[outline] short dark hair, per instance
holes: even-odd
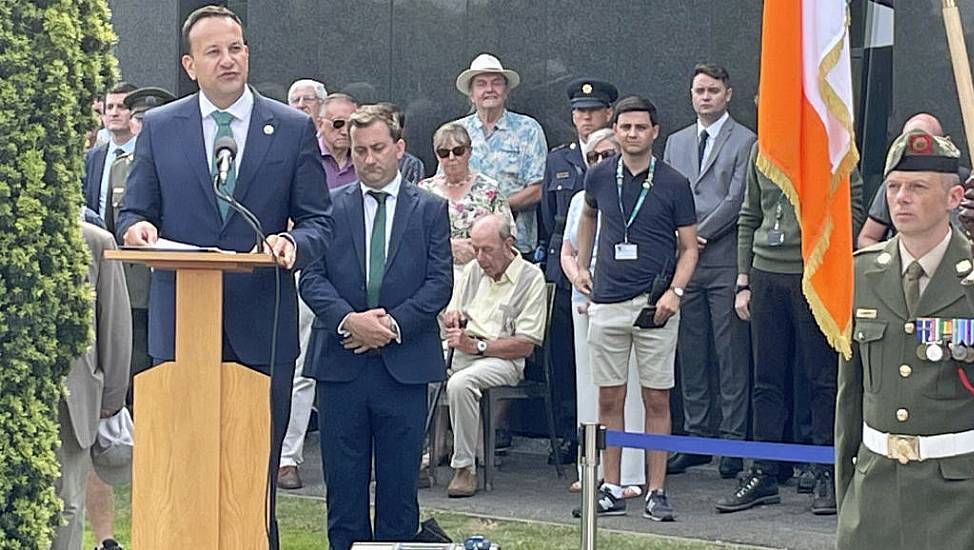
[[[709,63],[700,63],[695,66],[691,80],[700,74],[703,74],[721,82],[728,88],[730,88],[730,77],[726,68],[720,65]]]
[[[100,99],[107,100],[107,95],[112,94],[129,94],[137,89],[136,85],[123,81],[116,84],[110,88],[106,90],[104,94]]]
[[[402,132],[398,122],[392,111],[380,105],[372,104],[360,106],[348,119],[349,129],[349,133],[354,128],[360,128],[369,126],[375,123],[383,123],[388,129],[393,142],[402,139]]]
[[[616,124],[620,115],[627,112],[648,112],[650,119],[653,126],[658,125],[657,114],[657,108],[649,99],[636,95],[630,95],[619,100],[616,104],[614,109],[612,123]]]
[[[187,18],[182,27],[181,35],[183,54],[187,55],[191,53],[191,47],[189,35],[193,27],[201,20],[212,17],[224,17],[232,19],[243,29],[243,25],[242,21],[234,12],[223,6],[209,5],[200,8],[192,12]]]
[[[396,118],[398,122],[401,129],[405,129],[405,124],[406,116],[402,109],[401,109],[399,105],[391,102],[378,102],[377,105],[390,111],[391,111]]]

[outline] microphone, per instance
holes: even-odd
[[[225,136],[216,140],[214,147],[220,186],[226,185],[228,175],[237,153],[237,145],[234,139],[230,136]]]
[[[235,211],[239,213],[253,230],[257,238],[257,251],[261,250],[262,245],[266,240],[260,221],[252,212],[224,190],[228,176],[238,150],[237,145],[233,138],[228,135],[215,140],[214,151],[216,156],[217,172],[212,179],[212,189],[217,198],[225,202]]]

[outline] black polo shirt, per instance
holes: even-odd
[[[669,282],[675,269],[677,245],[676,229],[696,224],[695,204],[688,180],[676,170],[660,160],[656,161],[653,184],[629,230],[629,242],[638,245],[638,257],[634,260],[616,260],[615,245],[623,242],[625,225],[635,206],[648,170],[632,175],[624,165],[623,172],[622,213],[620,207],[616,173],[619,156],[614,156],[589,169],[585,178],[585,199],[588,205],[601,213],[601,222],[597,261],[593,278],[592,301],[598,303],[615,303],[625,301],[649,291],[656,276],[661,273]]]

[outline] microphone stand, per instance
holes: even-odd
[[[223,200],[247,222],[258,238],[257,247],[258,252],[262,251],[263,245],[266,244],[270,247],[258,218],[248,209],[233,197],[220,189],[220,176],[218,170],[212,180],[212,189],[219,200]],[[275,257],[274,265],[275,275],[275,296],[270,355],[268,370],[269,377],[272,382],[275,367],[281,296],[280,267]],[[267,483],[267,490],[265,494],[265,531],[270,545],[271,541],[271,522],[270,504],[271,492],[275,490],[273,480],[273,472],[277,471],[278,464],[271,464],[268,460]],[[273,408],[273,385],[269,383],[268,404],[268,409],[272,414]],[[273,421],[270,432],[270,450],[275,446],[274,436]]]

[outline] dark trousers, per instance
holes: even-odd
[[[747,362],[735,361],[735,333],[741,330],[741,323],[734,311],[734,294],[736,279],[736,267],[699,267],[687,287],[680,309],[681,316],[677,351],[679,358],[685,430],[689,435],[714,436],[712,427],[715,423],[716,407],[720,413],[719,434],[726,439],[745,439],[747,428],[749,366]]]
[[[760,441],[782,441],[789,416],[794,416],[795,411],[788,411],[790,376],[789,363],[807,379],[811,422],[809,434],[812,444],[829,446],[833,441],[834,412],[836,391],[837,355],[830,347],[814,319],[801,288],[801,275],[769,273],[754,269],[751,274],[750,283],[752,289],[751,308],[755,363],[753,399],[754,422],[753,431],[754,439]],[[777,463],[761,461],[755,464],[767,474],[777,475]]]
[[[572,314],[571,289],[557,287],[553,305],[549,339],[550,362],[552,373],[552,395],[557,433],[569,441],[575,441],[577,437],[577,413],[573,319]]]
[[[330,547],[334,550],[348,550],[354,542],[383,541],[411,541],[418,532],[419,516],[417,485],[427,407],[427,384],[402,384],[392,379],[380,357],[370,357],[358,378],[350,382],[319,382],[317,388],[319,400],[321,447],[327,494],[327,524]],[[374,530],[370,521],[369,487],[374,456],[375,470],[375,515]]]

